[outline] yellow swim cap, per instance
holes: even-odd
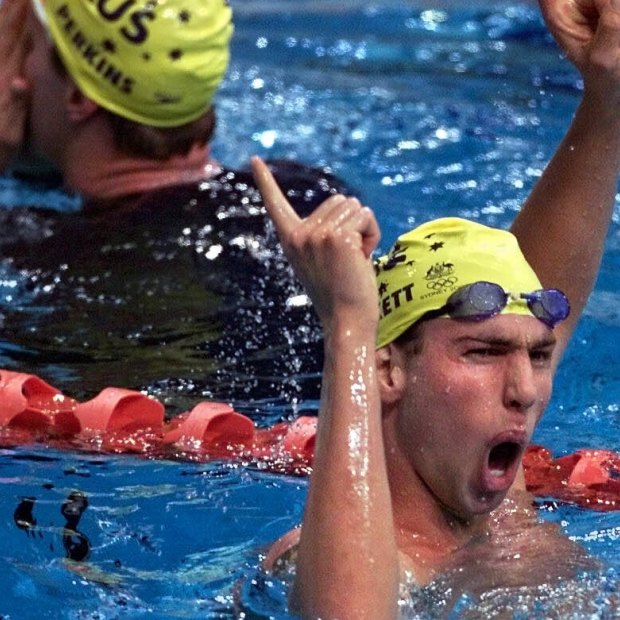
[[[125,118],[155,127],[175,127],[191,122],[206,112],[223,77],[229,61],[229,43],[232,33],[232,12],[226,0],[79,0],[71,2],[64,0],[33,0],[35,11],[43,20],[69,74],[84,93],[101,106]]]
[[[443,307],[452,293],[460,287],[479,281],[487,281],[499,284],[506,292],[527,293],[542,288],[538,278],[525,259],[514,236],[508,231],[492,228],[460,218],[443,218],[426,223],[400,236],[388,254],[375,262],[380,309],[377,348],[383,347],[396,339],[410,326],[429,312]],[[511,300],[502,312],[528,315],[532,314],[525,302]]]

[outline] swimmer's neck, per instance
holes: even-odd
[[[211,158],[208,145],[195,145],[187,154],[163,160],[149,159],[132,156],[119,152],[108,144],[98,146],[94,144],[89,148],[82,148],[79,144],[69,152],[62,167],[64,181],[67,188],[82,195],[88,200],[99,202],[147,192],[166,187],[194,183],[210,178],[219,173],[221,169],[218,163]]]
[[[399,476],[390,476],[390,486],[392,499],[394,522],[398,532],[403,535],[403,544],[413,540],[414,546],[421,545],[430,551],[436,549],[439,554],[455,551],[487,532],[491,513],[480,514],[466,519],[451,512],[432,493],[415,472],[411,472],[411,478],[405,481]]]
[[[443,570],[453,554],[471,543],[485,537],[488,533],[493,513],[480,514],[467,519],[462,518],[449,511],[430,490],[419,475],[407,463],[398,450],[386,452],[386,462],[391,495],[395,533],[398,548],[402,556],[409,559],[402,564],[412,572],[416,582],[421,585],[428,583]]]

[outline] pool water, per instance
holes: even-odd
[[[543,26],[534,2],[438,2],[429,7],[416,2],[308,0],[232,0],[237,17],[232,66],[217,101],[218,127],[213,153],[228,167],[244,167],[252,153],[329,167],[375,209],[383,232],[382,250],[388,247],[400,231],[435,216],[456,215],[507,227],[563,135],[580,95],[579,77],[559,53]],[[0,572],[3,576],[0,616],[5,619],[234,618],[236,593],[259,616],[287,619],[284,586],[255,570],[267,544],[300,521],[306,490],[305,478],[271,474],[244,463],[151,461],[136,457],[56,450],[39,445],[0,450],[0,490],[4,533],[0,547]],[[216,329],[211,320],[217,301],[208,299],[180,250],[200,248],[202,237],[179,230],[164,238],[144,238],[134,265],[128,260],[127,235],[86,237],[105,256],[118,256],[114,270],[95,274],[99,259],[85,254],[78,270],[69,272],[32,254],[32,268],[0,261],[0,367],[37,374],[65,392],[85,400],[107,385],[143,389],[161,399],[172,416],[202,399],[222,398],[264,426],[317,410],[318,345],[312,324],[284,327],[291,346],[249,339],[275,320],[267,308],[249,297],[245,319]],[[616,351],[619,341],[620,227],[616,208],[599,280],[557,377],[554,397],[534,439],[560,455],[587,446],[620,451],[620,364]],[[588,600],[588,617],[617,618],[613,600],[619,585],[620,515],[548,503],[539,512],[602,561],[603,569],[575,586],[556,587],[549,599]],[[73,214],[81,202],[53,187],[0,176],[0,201],[6,221],[41,236],[48,224],[45,213],[26,221],[11,219],[12,207],[31,204]],[[464,597],[452,617],[493,617],[510,608],[514,617],[529,617],[522,594],[504,591],[477,604]],[[216,340],[223,333],[239,349],[209,358],[201,344],[210,333]],[[168,267],[156,279],[142,273],[147,260]],[[258,254],[258,258],[282,268],[276,256]],[[11,227],[3,228],[0,243],[11,236]],[[545,617],[545,602],[531,614]]]

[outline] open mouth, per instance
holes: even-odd
[[[491,449],[489,453],[488,466],[490,475],[496,478],[504,477],[508,472],[512,471],[515,464],[521,451],[521,445],[513,441],[505,441],[498,444]]]

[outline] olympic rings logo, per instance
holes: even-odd
[[[453,277],[444,277],[446,278],[441,278],[427,282],[426,286],[428,289],[437,291],[438,290],[442,290],[449,287],[453,287],[457,282],[459,278]]]

